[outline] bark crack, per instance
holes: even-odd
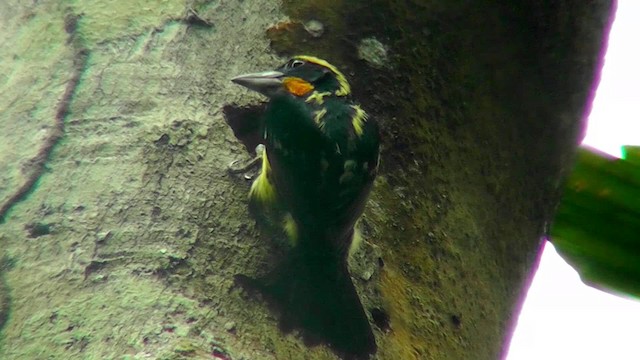
[[[73,72],[71,77],[66,86],[64,93],[57,106],[56,113],[54,120],[54,126],[45,140],[42,146],[34,157],[28,161],[28,167],[30,173],[24,182],[4,203],[0,204],[0,224],[4,223],[5,217],[8,212],[13,206],[21,201],[33,190],[34,186],[45,170],[45,166],[54,147],[63,136],[65,127],[64,120],[69,112],[69,107],[80,79],[85,69],[89,53],[89,51],[81,45],[80,40],[76,35],[77,23],[79,16],[72,14],[68,14],[65,19],[65,30],[69,35],[68,43],[75,51],[73,62]]]

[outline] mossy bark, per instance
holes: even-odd
[[[87,0],[77,2],[43,1],[27,4],[13,0],[0,5],[0,178],[0,328],[0,356],[4,359],[74,358],[135,358],[332,359],[336,356],[324,346],[306,347],[295,334],[284,335],[277,329],[277,315],[233,283],[234,274],[258,275],[273,265],[278,247],[258,232],[245,207],[249,182],[226,171],[229,162],[249,156],[226,122],[224,109],[258,104],[262,99],[228,82],[233,75],[276,67],[287,54],[307,53],[328,59],[348,75],[358,102],[382,125],[383,149],[381,172],[362,223],[366,243],[350,264],[365,308],[371,313],[381,359],[495,359],[502,354],[546,226],[553,213],[563,175],[571,161],[599,67],[613,1],[415,1],[220,1],[104,2]]]

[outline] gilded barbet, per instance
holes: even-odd
[[[284,328],[300,328],[309,339],[326,342],[346,359],[364,359],[376,349],[374,336],[348,271],[347,259],[360,239],[356,225],[362,214],[378,168],[379,156],[379,133],[377,123],[357,104],[352,100],[350,86],[343,73],[326,61],[312,56],[296,56],[275,70],[238,76],[231,81],[269,97],[264,119],[262,166],[260,174],[253,183],[250,192],[250,203],[252,208],[267,212],[277,208],[281,216],[280,221],[292,245],[285,259],[260,285],[263,292],[280,306]]]

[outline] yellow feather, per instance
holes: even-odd
[[[296,246],[298,239],[298,231],[297,224],[289,212],[284,216],[283,221],[283,227],[286,234],[290,241],[291,245],[292,246]]]
[[[335,94],[338,96],[345,96],[350,94],[350,86],[343,73],[339,71],[336,67],[324,60],[316,57],[304,55],[300,55],[293,58],[301,60],[308,62],[314,63],[327,68],[334,73],[339,84],[340,88]]]
[[[354,225],[354,230],[351,243],[348,252],[348,256],[351,257],[356,252],[363,241],[362,235],[358,227],[358,226],[357,222],[355,226]]]
[[[276,194],[274,186],[270,182],[268,177],[271,170],[266,151],[262,155],[262,167],[260,175],[254,181],[250,190],[249,197],[264,203],[271,203],[275,202],[276,198]]]
[[[322,130],[324,127],[324,122],[322,119],[327,112],[327,111],[324,107],[323,109],[315,112],[314,120],[317,126]]]
[[[305,102],[310,103],[314,101],[317,103],[315,104],[322,105],[324,102],[324,97],[332,94],[329,92],[321,92],[315,91],[310,95],[309,95],[305,101]]]
[[[367,120],[368,116],[364,110],[359,106],[358,105],[354,105],[351,107],[355,110],[352,120],[352,124],[354,131],[355,132],[357,136],[361,136],[363,132],[363,128],[364,124]]]

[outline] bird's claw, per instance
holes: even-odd
[[[254,169],[260,162],[264,153],[264,144],[260,144],[255,148],[256,156],[248,161],[241,163],[241,160],[235,160],[229,163],[228,170],[231,174],[235,174],[244,173],[244,177],[247,181],[253,179],[256,175]]]

